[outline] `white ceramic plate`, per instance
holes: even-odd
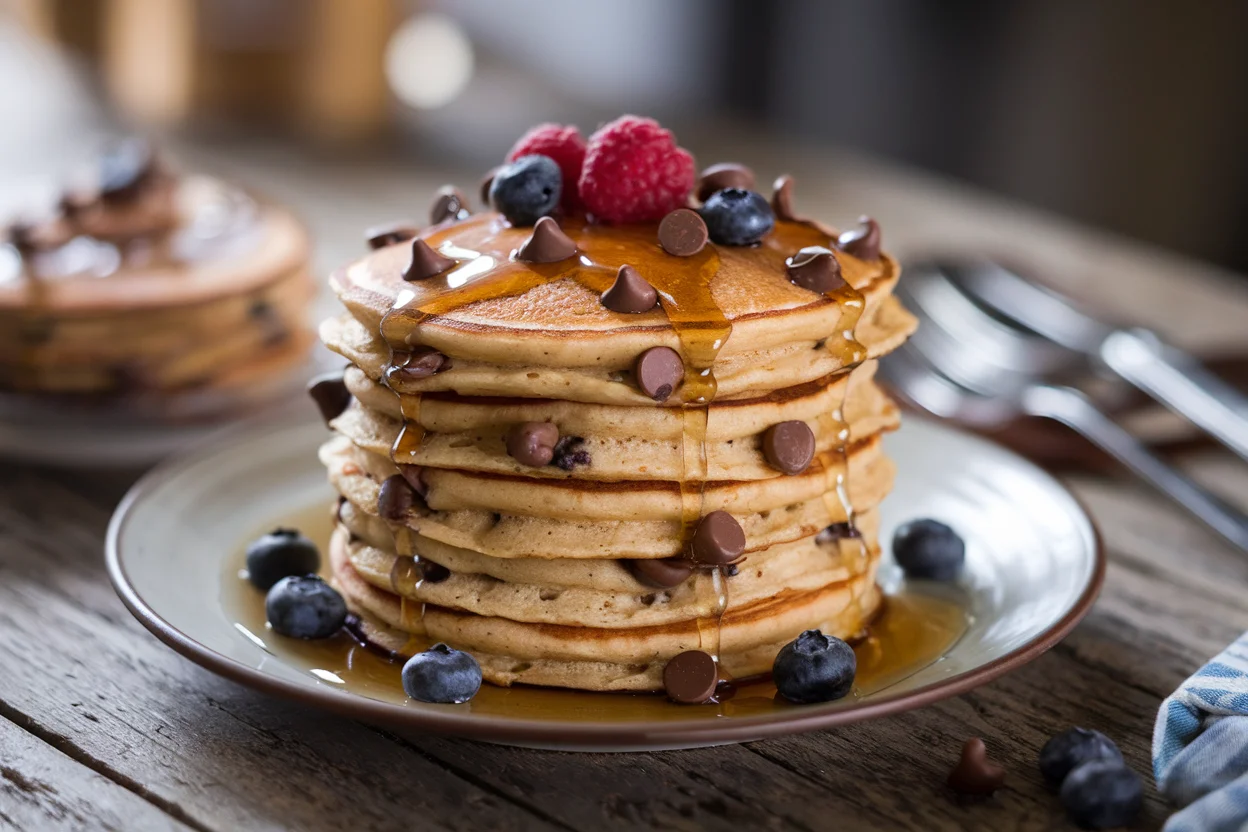
[[[898,467],[897,488],[883,506],[882,540],[888,541],[897,524],[916,517],[936,517],[957,529],[967,541],[967,567],[957,587],[907,586],[886,552],[880,583],[899,600],[938,597],[956,606],[966,632],[940,646],[939,653],[835,703],[794,706],[772,697],[766,682],[743,686],[737,697],[716,705],[678,706],[656,696],[485,687],[472,702],[457,707],[406,701],[395,684],[372,684],[374,676],[397,671],[361,647],[340,656],[341,666],[328,667],[324,655],[265,631],[259,595],[236,577],[247,540],[291,518],[324,517],[334,496],[314,452],[327,435],[322,425],[254,425],[154,469],[131,490],[113,517],[106,546],[110,575],[125,604],[153,633],[182,654],[213,671],[266,692],[311,703],[364,720],[514,744],[571,749],[674,748],[737,742],[831,726],[917,707],[965,691],[1039,655],[1063,637],[1092,605],[1103,577],[1104,561],[1095,527],[1075,499],[1059,483],[1023,459],[985,440],[913,416],[886,444]]]

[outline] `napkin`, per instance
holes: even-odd
[[[1167,821],[1163,832],[1211,832],[1248,830],[1248,632],[1189,678],[1163,702],[1158,714],[1153,739],[1153,768],[1159,792],[1182,808]]]

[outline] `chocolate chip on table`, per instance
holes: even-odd
[[[972,737],[966,741],[962,749],[960,759],[947,777],[947,785],[955,792],[966,795],[990,795],[1002,787],[1006,777],[1005,769],[988,758],[987,751],[983,740],[977,737]]]
[[[690,650],[679,654],[671,659],[664,668],[663,679],[666,693],[673,701],[683,704],[700,704],[706,702],[712,698],[719,680],[717,663],[711,655],[702,651]]]
[[[668,213],[661,221],[658,228],[658,239],[661,247],[670,255],[683,257],[695,255],[704,248],[709,238],[709,234],[706,223],[698,213],[689,208],[680,208]]]
[[[385,373],[388,380],[414,381],[423,379],[444,371],[451,369],[452,363],[449,357],[431,348],[423,348],[411,351],[396,351],[392,357],[392,363]]]
[[[695,565],[686,559],[676,558],[665,558],[663,559],[626,559],[621,562],[639,582],[649,587],[666,589],[677,586],[689,578]]]
[[[430,222],[435,225],[450,219],[463,219],[469,215],[467,198],[461,190],[450,184],[441,186],[437,191],[434,202],[431,207]]]
[[[352,397],[343,380],[343,370],[326,372],[311,379],[307,387],[307,392],[316,404],[323,418],[327,424],[333,419],[342,414],[349,405]]]
[[[725,188],[737,188],[747,190],[753,190],[755,185],[755,177],[753,171],[748,167],[735,163],[718,163],[703,170],[697,184],[696,193],[698,201],[704,201],[712,194]]]
[[[815,452],[815,438],[813,432],[804,421],[792,420],[773,425],[764,432],[762,445],[765,458],[772,467],[787,475],[795,475],[804,472],[813,460]]]
[[[537,263],[552,263],[567,259],[575,255],[577,251],[576,245],[563,231],[552,217],[541,217],[537,221],[529,238],[517,250],[516,259],[524,262]]]
[[[726,511],[716,510],[701,518],[693,535],[691,545],[691,553],[693,560],[700,564],[713,565],[727,564],[738,559],[744,552],[746,545],[746,537],[739,523]]]
[[[420,281],[433,277],[446,271],[456,265],[456,261],[435,251],[422,239],[416,238],[412,243],[411,258],[402,275],[403,280],[410,282]]]
[[[791,221],[799,221],[800,219],[793,210],[793,198],[794,182],[793,177],[787,174],[783,174],[774,181],[771,202],[772,208],[776,218],[780,220]]]
[[[401,474],[395,474],[383,481],[378,494],[377,507],[378,513],[382,518],[393,521],[403,521],[416,503],[417,495],[413,488]]]
[[[652,347],[641,354],[634,365],[634,373],[639,387],[646,395],[658,402],[666,401],[684,377],[684,365],[679,353],[668,347]]]
[[[369,246],[374,250],[409,240],[417,236],[419,229],[409,220],[396,220],[368,228],[364,233]]]
[[[534,467],[541,467],[550,463],[554,456],[554,449],[559,440],[558,427],[549,422],[526,422],[513,426],[508,432],[506,438],[506,447],[509,455],[522,464]]]
[[[881,233],[878,223],[873,219],[865,215],[859,217],[859,224],[857,228],[845,231],[839,235],[837,243],[840,250],[866,261],[876,261],[880,260],[881,244]]]
[[[789,280],[798,286],[821,294],[838,289],[846,285],[846,281],[842,278],[840,263],[829,249],[819,246],[810,246],[803,248],[786,260],[787,273]]]
[[[573,471],[578,466],[589,466],[592,462],[591,455],[583,448],[584,438],[576,436],[560,437],[554,448],[551,464],[565,471]]]
[[[633,266],[625,264],[620,266],[614,283],[601,296],[602,305],[613,312],[636,314],[651,310],[656,306],[658,299],[656,290],[641,275]]]

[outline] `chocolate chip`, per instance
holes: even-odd
[[[371,227],[365,231],[365,237],[371,249],[378,249],[414,238],[419,233],[419,229],[409,220],[397,220]]]
[[[626,264],[619,267],[615,282],[601,295],[601,303],[609,310],[621,313],[640,313],[653,309],[657,302],[657,291],[631,266]]]
[[[422,239],[413,239],[411,258],[409,263],[402,274],[403,280],[411,282],[424,280],[435,276],[447,270],[456,265],[456,261],[442,255],[435,251]]]
[[[835,542],[841,539],[856,539],[861,536],[859,531],[851,523],[845,522],[831,524],[823,529],[816,535],[815,540],[816,544],[827,544]]]
[[[549,263],[561,261],[575,255],[577,251],[576,244],[566,235],[552,217],[542,217],[537,222],[530,237],[521,245],[516,254],[516,260],[533,263]]]
[[[400,472],[415,491],[418,494],[423,498],[427,496],[428,492],[428,486],[423,475],[423,467],[410,464],[398,464]]]
[[[790,420],[773,425],[764,432],[762,445],[765,458],[772,467],[787,475],[795,475],[804,472],[813,460],[815,452],[815,437],[809,426],[804,421]]]
[[[133,137],[110,143],[99,156],[99,195],[103,201],[115,203],[133,201],[156,179],[158,172],[158,163],[155,150],[151,143],[143,139]]]
[[[706,702],[712,698],[719,680],[717,663],[711,655],[702,651],[694,650],[681,653],[671,659],[664,668],[663,677],[666,693],[673,701],[683,704],[700,704]]]
[[[666,401],[684,377],[684,365],[679,353],[668,347],[654,347],[644,351],[635,363],[634,372],[638,385],[645,394],[658,402]]]
[[[774,181],[773,188],[773,195],[771,201],[772,208],[776,218],[780,220],[791,221],[800,221],[800,217],[796,215],[793,206],[793,200],[794,180],[789,174],[783,174]]]
[[[435,225],[449,219],[463,219],[470,215],[467,204],[467,199],[463,192],[454,186],[449,184],[441,186],[437,191],[431,208],[430,221]]]
[[[671,588],[684,582],[692,573],[694,566],[690,561],[680,558],[670,558],[666,559],[628,559],[621,561],[625,568],[643,585],[656,588]]]
[[[754,190],[755,178],[753,171],[749,168],[735,163],[720,163],[711,166],[702,171],[697,186],[696,192],[698,201],[705,201],[709,196],[717,191],[727,188],[738,188],[744,190]]]
[[[572,436],[564,436],[559,439],[554,448],[551,464],[565,471],[572,471],[578,466],[589,466],[592,461],[589,452],[581,447],[585,441],[582,437]]]
[[[559,440],[558,428],[551,422],[527,422],[512,426],[506,437],[506,447],[509,455],[522,464],[535,467],[545,466],[552,461],[556,444]]]
[[[697,212],[687,208],[679,208],[669,213],[661,220],[658,230],[658,238],[661,246],[668,254],[684,257],[691,256],[701,251],[708,241],[708,230],[705,222]]]
[[[386,371],[387,380],[416,381],[450,369],[452,364],[450,357],[430,348],[423,348],[409,352],[395,352],[392,357],[392,362]]]
[[[833,291],[846,285],[846,281],[842,278],[840,263],[829,249],[818,246],[810,246],[801,249],[795,254],[786,260],[787,273],[789,280],[798,286],[821,294]]]
[[[316,404],[323,418],[327,424],[333,419],[342,414],[351,402],[352,396],[344,382],[342,370],[324,373],[311,379],[307,387],[307,392]]]
[[[416,494],[407,481],[401,474],[395,474],[383,481],[378,494],[377,506],[378,514],[385,519],[393,521],[403,521],[416,502]]]
[[[864,215],[859,217],[859,227],[846,231],[840,234],[837,242],[840,249],[860,259],[867,261],[876,261],[880,259],[881,241],[881,233],[878,223],[870,217]]]
[[[448,568],[438,563],[422,558],[419,563],[421,572],[422,581],[435,584],[440,583],[448,579],[451,574]]]
[[[730,563],[741,556],[746,546],[745,534],[738,522],[726,511],[718,510],[705,515],[699,522],[691,541],[691,554],[694,561],[708,565],[721,565]]]
[[[1007,776],[1004,768],[989,760],[984,742],[977,736],[967,740],[963,747],[959,761],[947,778],[947,785],[956,792],[967,795],[989,795],[1002,787]]]
[[[497,166],[490,169],[481,181],[480,188],[480,195],[482,204],[488,209],[490,202],[489,196],[492,183],[494,178],[502,166]]]
[[[739,572],[739,565],[735,564],[729,564],[721,567],[722,574],[728,577],[735,577]]]

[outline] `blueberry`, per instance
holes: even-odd
[[[562,174],[557,164],[545,155],[527,155],[519,158],[499,170],[493,178],[489,193],[491,203],[515,226],[532,226],[542,217],[551,214],[560,202],[562,190]]]
[[[1082,828],[1095,830],[1121,827],[1131,824],[1142,808],[1143,792],[1140,777],[1119,762],[1101,760],[1083,763],[1069,773],[1060,789],[1060,799],[1071,820]]]
[[[830,701],[844,697],[851,689],[856,673],[856,657],[851,647],[839,638],[826,636],[818,630],[807,630],[779,651],[773,665],[773,680],[779,692],[784,698],[797,703],[812,703]]]
[[[961,572],[965,557],[965,545],[962,539],[947,525],[931,519],[918,519],[905,524],[896,530],[893,539],[893,554],[896,562],[905,572],[908,577],[944,581],[954,581]]]
[[[474,697],[482,684],[482,671],[476,659],[468,653],[456,650],[441,642],[426,651],[415,655],[402,668],[402,685],[408,696],[418,701],[434,703],[462,703]]]
[[[322,639],[333,635],[341,629],[347,616],[347,608],[341,595],[317,575],[285,577],[270,589],[266,598],[266,616],[274,631],[281,635],[301,639]]]
[[[742,246],[755,244],[774,228],[774,214],[768,201],[759,193],[736,188],[726,188],[711,195],[705,202],[700,211],[712,241],[720,245]]]
[[[1060,785],[1071,770],[1084,763],[1096,761],[1122,762],[1123,758],[1115,743],[1101,732],[1075,727],[1054,736],[1043,747],[1039,756],[1039,769],[1045,780],[1054,786]]]
[[[294,529],[278,528],[252,542],[246,550],[246,565],[249,581],[259,589],[267,591],[283,578],[296,575],[305,575],[316,573],[320,567],[320,553],[314,543]]]

